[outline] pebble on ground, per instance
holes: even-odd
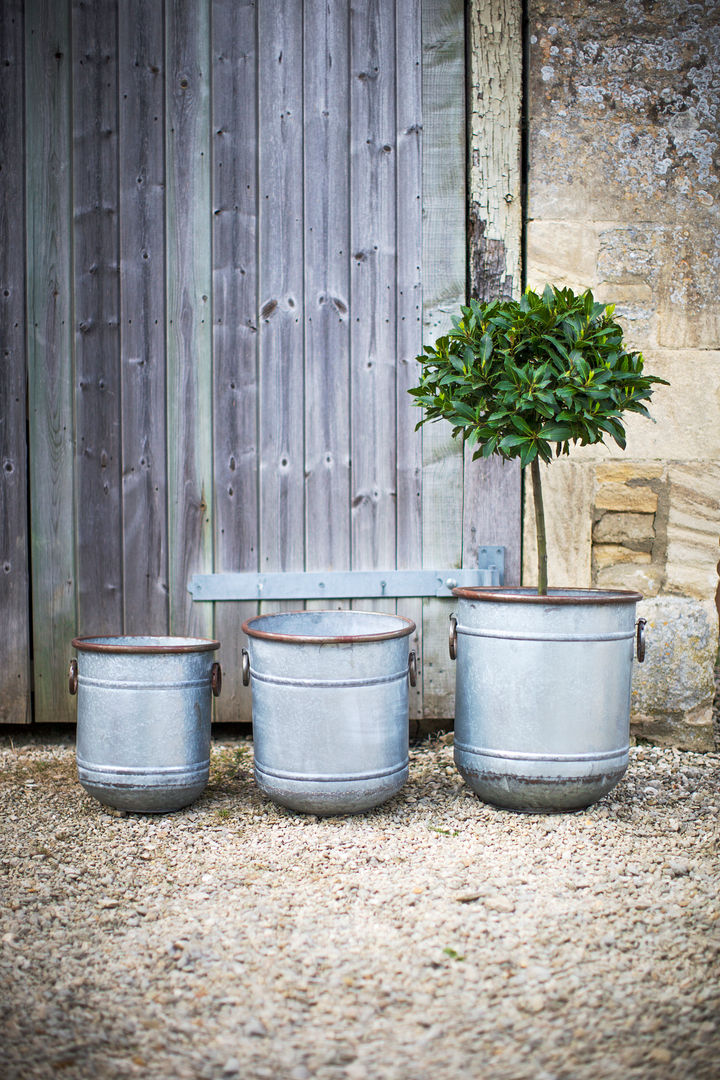
[[[242,738],[214,743],[209,787],[195,806],[168,816],[129,815],[102,807],[78,786],[72,742],[14,744],[0,739],[0,1014],[3,1033],[0,1072],[8,1080],[64,1077],[68,1080],[196,1080],[456,1080],[461,1077],[497,1080],[716,1080],[720,1072],[720,872],[719,868],[720,756],[644,746],[633,747],[628,775],[601,803],[573,815],[516,815],[484,805],[466,787],[453,766],[451,737],[433,738],[412,747],[410,781],[389,804],[358,816],[320,819],[280,809],[260,796],[252,777],[252,741]]]

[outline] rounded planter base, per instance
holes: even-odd
[[[294,811],[322,816],[358,813],[381,805],[400,792],[408,778],[408,763],[385,776],[336,778],[310,776],[297,778],[279,775],[266,770],[256,763],[255,768],[255,779],[261,791],[274,802]]]
[[[453,590],[460,602],[452,621],[451,655],[457,655],[454,763],[469,786],[483,801],[510,810],[529,813],[572,812],[595,803],[620,782],[628,766],[630,700],[637,593],[599,590],[551,589],[546,597],[531,589],[474,588]]]
[[[627,767],[627,753],[624,764],[592,776],[583,775],[574,770],[563,776],[509,774],[481,766],[477,757],[456,746],[455,763],[460,774],[468,785],[483,801],[500,808],[520,813],[566,813],[584,809],[596,802],[616,786],[625,774]]]
[[[209,762],[195,771],[194,777],[190,777],[186,774],[180,783],[172,784],[172,777],[163,778],[161,769],[154,769],[152,780],[147,780],[140,775],[119,777],[98,766],[94,767],[78,760],[78,779],[84,790],[102,804],[121,810],[136,813],[158,814],[173,812],[189,806],[202,795],[207,784],[209,775]]]

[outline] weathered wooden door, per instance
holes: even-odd
[[[168,0],[96,0],[92,3],[2,0],[3,102],[0,135],[5,192],[0,241],[3,287],[2,552],[0,718],[12,722],[28,718],[31,686],[37,721],[74,719],[64,683],[71,638],[78,633],[176,633],[219,637],[226,676],[217,719],[248,720],[251,696],[238,679],[242,623],[256,605],[194,602],[187,590],[192,574],[228,571],[293,571],[473,567],[479,543],[507,544],[509,578],[519,580],[520,495],[518,475],[470,466],[445,430],[414,431],[417,415],[408,395],[423,337],[436,337],[465,296],[467,191],[465,15],[463,0]],[[454,673],[447,657],[448,601],[362,601],[413,617],[423,677],[412,701],[413,718],[452,717]]]

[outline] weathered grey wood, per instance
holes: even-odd
[[[396,277],[396,375],[397,485],[397,541],[396,564],[399,569],[416,569],[422,565],[422,434],[413,430],[421,414],[406,391],[417,383],[419,368],[416,358],[422,347],[422,109],[421,86],[422,62],[421,9],[415,0],[396,0],[396,144],[397,148],[396,225],[397,264]],[[403,614],[415,620],[417,631],[410,643],[417,656],[420,676],[416,688],[409,687],[411,720],[418,720],[423,713],[422,670],[422,602],[418,599],[398,605]]]
[[[304,172],[305,266],[305,520],[307,569],[331,570],[350,569],[350,432],[349,425],[350,371],[349,296],[350,226],[348,136],[349,112],[349,5],[335,0],[306,0],[304,15]]]
[[[520,0],[472,0],[469,19],[470,47],[470,84],[469,261],[471,294],[482,300],[518,295],[521,288],[521,212],[522,5]],[[506,584],[519,584],[521,569],[521,470],[518,462],[504,463],[499,459],[472,461],[470,451],[465,456],[463,542],[463,565],[475,567],[475,551],[480,544],[504,544],[506,548]]]
[[[424,339],[428,343],[447,330],[465,296],[465,225],[466,203],[464,8],[463,0],[423,0],[423,305]],[[451,439],[449,425],[436,424],[423,427],[423,565],[460,566],[462,557],[463,468],[461,447]],[[424,717],[428,721],[450,718],[454,713],[455,668],[447,653],[448,617],[452,609],[451,601],[429,600],[423,606]]]
[[[504,585],[515,585],[520,583],[521,561],[521,471],[517,462],[505,462],[495,455],[491,459],[472,461],[468,452],[465,468],[464,545],[463,565],[471,569],[477,566],[477,549],[482,545],[506,545]]]
[[[73,97],[73,183],[74,225],[73,230],[74,286],[76,500],[78,624],[80,634],[123,633],[122,556],[119,317],[117,45],[117,0],[95,0],[93,4],[72,3]]]
[[[186,589],[190,574],[213,569],[212,486],[212,382],[210,140],[210,16],[208,0],[169,0],[166,6],[166,46],[167,80],[166,106],[167,206],[167,347],[170,625],[173,633],[212,636],[213,614],[211,605],[193,604]]]
[[[350,136],[351,178],[351,351],[352,569],[382,568],[395,566],[397,530],[396,515],[397,492],[395,291],[396,217],[395,19],[394,5],[372,0],[351,10],[351,113]],[[380,602],[362,602],[368,609],[394,611],[396,605]]]
[[[303,348],[304,342],[303,295],[303,197],[302,6],[294,0],[280,0],[276,3],[258,5],[259,119],[259,325],[260,570],[302,569],[304,565],[304,453]]]
[[[123,0],[118,27],[120,263],[121,271],[121,330],[123,502],[122,565],[125,633],[166,635],[168,628],[167,471],[165,379],[165,330],[164,35],[163,8],[151,0]]]
[[[212,127],[214,146],[212,179],[213,221],[214,466],[216,518],[215,561],[217,572],[258,570],[257,317],[257,100],[256,3],[233,0],[215,0],[212,15],[213,50]],[[241,681],[242,622],[257,610],[255,603],[219,603],[215,605],[215,633],[222,644],[223,692],[216,702],[217,721],[251,721],[251,694]]]
[[[72,220],[71,167],[70,25],[67,8],[53,0],[29,0],[25,10],[26,132],[28,371],[31,507],[35,720],[43,722],[72,721],[75,717],[74,703],[67,692],[66,674],[71,640],[76,632],[74,524],[71,292],[72,273],[70,226]]]
[[[24,36],[22,0],[3,0],[0,9],[0,172],[2,187],[0,206],[0,602],[3,626],[0,635],[0,723],[24,723],[30,721],[30,588],[28,564],[25,327],[25,225],[23,116]]]
[[[468,19],[469,41],[470,158],[469,165],[469,266],[471,294],[481,299],[517,296],[522,288],[522,266],[521,253],[522,229],[521,117],[522,103],[522,0],[471,0]]]

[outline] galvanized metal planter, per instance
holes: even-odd
[[[407,642],[416,625],[407,618],[372,612],[333,610],[272,614],[249,619],[243,626],[249,640],[249,654],[243,649],[244,681],[252,681],[255,778],[261,790],[272,800],[291,809],[322,815],[357,812],[383,803],[401,789],[408,777],[408,677],[415,683],[415,658]]]
[[[217,641],[175,637],[80,637],[72,641],[79,658],[70,662],[69,691],[78,694],[77,733],[77,766],[81,786],[102,803],[124,810],[147,813],[161,813],[180,809],[198,798],[207,784],[209,772],[212,696],[221,692],[221,671],[211,654],[220,647]]]
[[[450,654],[457,657],[454,755],[457,768],[470,787],[487,803],[518,811],[535,812],[569,811],[593,804],[617,784],[627,770],[633,644],[637,634],[639,661],[644,657],[644,619],[635,624],[635,605],[642,597],[636,592],[592,590],[552,589],[542,598],[533,589],[454,589],[458,600],[457,615],[451,616]]]

